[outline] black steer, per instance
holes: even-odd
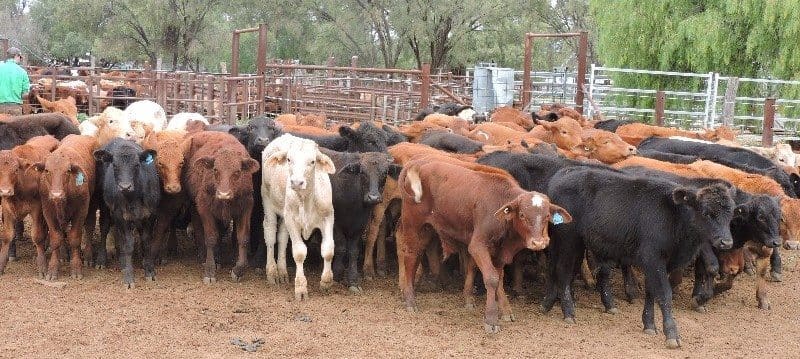
[[[103,201],[112,222],[123,275],[123,282],[129,288],[134,287],[132,257],[135,241],[140,239],[145,253],[143,263],[146,280],[155,280],[154,258],[159,253],[150,253],[150,242],[155,220],[155,212],[159,203],[161,193],[159,180],[155,165],[156,152],[152,150],[143,150],[137,143],[117,138],[94,152],[94,157],[98,162],[100,186],[102,187]],[[105,246],[101,244],[100,249],[104,251]]]

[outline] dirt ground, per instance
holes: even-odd
[[[173,357],[177,358],[286,357],[519,357],[612,357],[617,358],[800,357],[800,274],[798,270],[798,252],[784,252],[784,282],[768,284],[772,310],[760,310],[756,307],[754,278],[742,275],[731,291],[713,300],[706,315],[688,309],[691,278],[686,278],[674,301],[683,348],[673,352],[665,348],[663,335],[647,336],[641,332],[642,299],[631,304],[619,299],[620,315],[603,314],[598,294],[578,286],[577,326],[564,323],[558,306],[546,315],[537,310],[542,287],[538,284],[532,285],[532,300],[511,300],[518,321],[504,324],[499,335],[486,335],[482,327],[483,301],[475,311],[466,310],[457,284],[442,290],[418,292],[418,313],[407,313],[399,299],[396,276],[364,283],[364,294],[354,296],[339,284],[328,296],[319,291],[317,267],[309,270],[310,300],[295,303],[291,284],[269,287],[264,278],[249,270],[240,284],[229,280],[229,267],[218,271],[218,283],[204,286],[201,279],[201,269],[190,253],[158,268],[157,282],[144,282],[140,261],[136,260],[136,289],[123,290],[120,269],[86,270],[83,281],[69,279],[67,265],[62,266],[62,279],[68,286],[58,289],[34,283],[35,272],[29,242],[20,246],[21,261],[11,262],[0,282],[0,358]],[[266,343],[251,354],[230,343],[236,337],[248,341],[261,337]],[[621,298],[621,284],[615,281],[615,289]],[[660,311],[655,320],[660,330]]]

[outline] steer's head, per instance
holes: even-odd
[[[12,197],[15,193],[15,189],[19,183],[20,174],[27,170],[32,164],[17,156],[10,150],[2,150],[0,153],[0,197]]]
[[[385,153],[374,152],[360,153],[358,162],[350,162],[338,171],[356,177],[363,194],[363,202],[367,204],[375,204],[382,201],[382,194],[387,175],[391,175],[395,180],[403,168],[393,163],[392,157]]]
[[[766,195],[755,195],[746,202],[738,205],[734,211],[733,224],[750,229],[749,233],[752,240],[771,248],[776,247],[781,245],[782,241],[780,234],[780,224],[782,213],[777,199]]]
[[[525,241],[525,247],[535,251],[541,250],[549,246],[548,221],[556,225],[564,223],[568,223],[572,221],[572,217],[564,208],[550,203],[549,199],[546,195],[536,192],[528,192],[522,194],[496,211],[495,215],[498,220],[506,222],[510,224],[515,232]]]
[[[346,139],[348,143],[347,152],[383,152],[387,150],[387,146],[388,136],[384,130],[375,126],[369,121],[360,124],[356,130],[346,126],[339,127],[339,135]]]
[[[110,166],[111,170],[105,174],[113,176],[113,183],[116,183],[118,191],[125,194],[135,193],[137,184],[141,186],[139,175],[140,167],[145,166],[155,166],[156,156],[156,151],[151,149],[147,150],[143,150],[139,145],[129,141],[121,141],[121,144],[111,151],[105,148],[94,151],[95,160],[102,163],[106,166]]]
[[[234,126],[228,132],[238,139],[247,149],[252,158],[259,158],[265,147],[273,140],[282,134],[281,126],[272,119],[264,116],[260,116],[251,119],[249,123],[245,126]]]
[[[235,192],[240,181],[245,181],[252,186],[251,175],[259,170],[259,163],[243,153],[229,148],[222,148],[213,156],[208,156],[202,157],[196,160],[196,165],[202,166],[207,170],[213,172],[215,196],[218,200],[230,200],[234,198]]]
[[[56,150],[48,156],[44,162],[40,162],[33,165],[34,168],[41,173],[42,196],[46,196],[52,200],[64,200],[68,193],[73,193],[81,189],[88,191],[89,182],[94,179],[88,177],[86,170],[75,160],[79,155],[75,154],[71,155],[68,153],[70,149]]]
[[[715,247],[722,249],[728,249],[732,247],[733,241],[730,229],[730,224],[733,217],[734,203],[726,186],[719,184],[713,184],[696,189],[685,187],[680,187],[673,190],[672,195],[672,200],[676,206],[688,212],[688,222],[693,229],[695,234],[703,237]]]
[[[623,141],[617,134],[607,131],[594,129],[583,131],[583,150],[589,158],[596,159],[607,164],[612,164],[623,160],[638,153],[637,148]]]
[[[569,117],[563,117],[555,121],[551,122],[547,121],[537,121],[538,124],[544,127],[547,131],[551,132],[553,140],[558,147],[566,150],[570,150],[582,144],[583,140],[581,136],[582,132],[582,128],[576,120]]]
[[[285,166],[288,171],[287,185],[293,190],[300,193],[305,193],[312,183],[314,182],[316,171],[322,171],[328,174],[332,174],[336,172],[335,166],[331,159],[320,151],[318,145],[314,142],[310,140],[297,138],[292,138],[286,146],[269,155],[264,161],[265,166]]]
[[[162,181],[162,188],[166,194],[178,194],[181,190],[181,176],[183,171],[186,153],[190,150],[191,140],[184,140],[185,131],[162,131],[149,134],[143,144],[144,149],[154,150],[159,154],[155,159],[158,174]]]

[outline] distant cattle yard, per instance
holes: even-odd
[[[468,79],[429,71],[357,68],[348,67],[261,63],[257,75],[75,69],[31,68],[33,86],[25,104],[26,115],[0,117],[0,191],[3,225],[0,237],[1,352],[11,357],[188,356],[225,357],[255,355],[350,357],[538,356],[621,357],[794,356],[798,348],[790,343],[800,332],[798,253],[800,246],[800,149],[788,143],[774,143],[770,126],[760,147],[740,143],[740,128],[720,125],[699,130],[663,126],[663,117],[647,124],[621,118],[587,117],[583,106],[536,101],[528,94],[483,114],[471,107]]]

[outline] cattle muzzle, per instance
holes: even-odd
[[[716,237],[712,242],[713,246],[720,249],[725,250],[731,249],[733,246],[733,239],[730,237]]]
[[[265,137],[257,137],[254,141],[255,144],[259,146],[266,146],[268,145],[270,141],[269,138]]]
[[[630,156],[639,154],[638,153],[638,151],[636,147],[634,146],[628,146],[628,153]]]
[[[303,179],[298,180],[294,179],[290,179],[290,183],[293,190],[305,190],[306,188],[306,181]]]
[[[766,246],[770,248],[776,248],[780,246],[781,246],[782,242],[783,242],[781,237],[779,236],[772,238],[765,243]]]
[[[14,195],[15,193],[14,188],[12,187],[10,188],[6,187],[4,188],[0,188],[0,197],[10,197]]]
[[[132,182],[124,181],[125,182],[120,182],[118,183],[118,187],[121,192],[128,193],[133,191],[134,190],[134,186]]]
[[[526,247],[531,250],[535,251],[539,251],[545,249],[549,244],[549,237],[531,237],[527,239],[527,242]]]
[[[382,200],[382,196],[379,192],[378,194],[372,193],[368,193],[364,198],[364,202],[368,204],[376,204],[381,202]]]
[[[166,184],[165,187],[165,192],[169,194],[176,194],[180,192],[182,188],[180,184],[176,183],[177,184]]]
[[[49,195],[50,199],[59,200],[63,200],[65,197],[65,193],[62,191],[50,191]]]
[[[231,191],[223,192],[217,191],[216,194],[216,198],[220,200],[231,200],[233,197],[233,195]]]

